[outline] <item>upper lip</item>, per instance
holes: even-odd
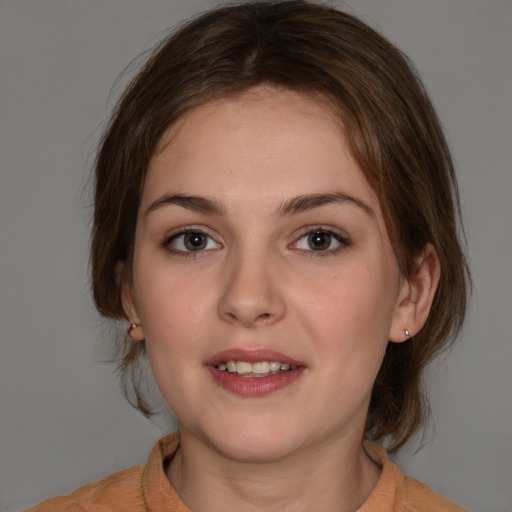
[[[208,366],[216,366],[221,363],[229,361],[241,361],[253,363],[265,361],[273,362],[274,361],[279,362],[293,366],[305,366],[305,364],[276,351],[268,349],[239,349],[235,348],[219,352],[208,359],[205,363]]]

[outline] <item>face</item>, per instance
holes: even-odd
[[[189,435],[225,456],[239,460],[271,460],[344,439],[361,439],[371,390],[393,327],[400,298],[401,280],[377,198],[348,150],[340,126],[326,106],[313,98],[288,91],[258,88],[234,98],[209,103],[190,112],[165,135],[149,166],[137,222],[133,267],[133,288],[123,293],[127,314],[141,324],[138,337],[145,338],[152,372],[162,394],[178,418],[182,435]]]

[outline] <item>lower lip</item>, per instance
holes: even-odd
[[[207,366],[217,385],[230,392],[241,396],[252,397],[262,397],[278,391],[287,387],[297,380],[302,374],[305,368],[301,367],[273,375],[262,377],[246,377],[220,370],[214,366]]]

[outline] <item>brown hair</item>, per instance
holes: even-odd
[[[124,270],[129,273],[138,207],[148,165],[157,144],[169,126],[191,109],[211,100],[236,94],[260,84],[269,84],[319,96],[328,100],[339,117],[354,156],[378,196],[401,273],[406,276],[413,272],[415,258],[430,242],[438,253],[441,269],[440,281],[427,323],[411,342],[389,345],[373,389],[365,435],[374,440],[388,439],[390,450],[397,450],[423,425],[428,408],[421,381],[422,372],[429,361],[452,342],[461,327],[465,312],[470,273],[458,238],[459,200],[451,157],[436,114],[412,65],[402,53],[375,31],[353,16],[328,7],[298,0],[277,2],[260,2],[224,7],[209,11],[188,23],[160,44],[127,89],[117,105],[100,145],[96,166],[95,211],[92,244],[92,282],[95,304],[102,315],[117,319],[125,317],[120,298],[120,280],[116,272],[118,262],[125,262]],[[133,404],[148,415],[149,408],[138,388],[138,361],[145,348],[144,343],[131,343],[124,339],[120,365],[126,392],[132,384],[136,394]]]

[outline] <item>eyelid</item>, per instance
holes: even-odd
[[[345,242],[348,243],[350,242],[350,236],[343,230],[339,228],[330,225],[322,224],[314,224],[302,227],[295,232],[294,239],[296,240],[304,236],[304,235],[320,231],[326,233],[331,234]]]
[[[350,246],[351,244],[349,235],[338,228],[325,225],[312,225],[301,228],[294,237],[294,241],[288,247],[294,248],[305,236],[319,232],[327,234],[333,237],[341,245],[333,249],[329,249],[322,251],[315,251],[312,249],[301,249],[295,248],[308,254],[314,256],[323,256],[335,254],[341,250]]]
[[[187,256],[193,255],[197,256],[201,253],[208,252],[216,249],[204,249],[196,251],[190,251],[173,248],[170,244],[177,238],[184,235],[196,233],[202,234],[212,240],[217,245],[216,250],[221,248],[224,246],[218,240],[218,234],[212,234],[212,230],[204,226],[196,225],[187,225],[185,226],[181,226],[165,234],[160,243],[161,246],[172,253]]]
[[[165,233],[162,238],[162,242],[165,243],[165,241],[184,233],[203,233],[209,236],[214,239],[219,238],[219,235],[213,230],[207,226],[198,224],[181,225],[166,232]]]

